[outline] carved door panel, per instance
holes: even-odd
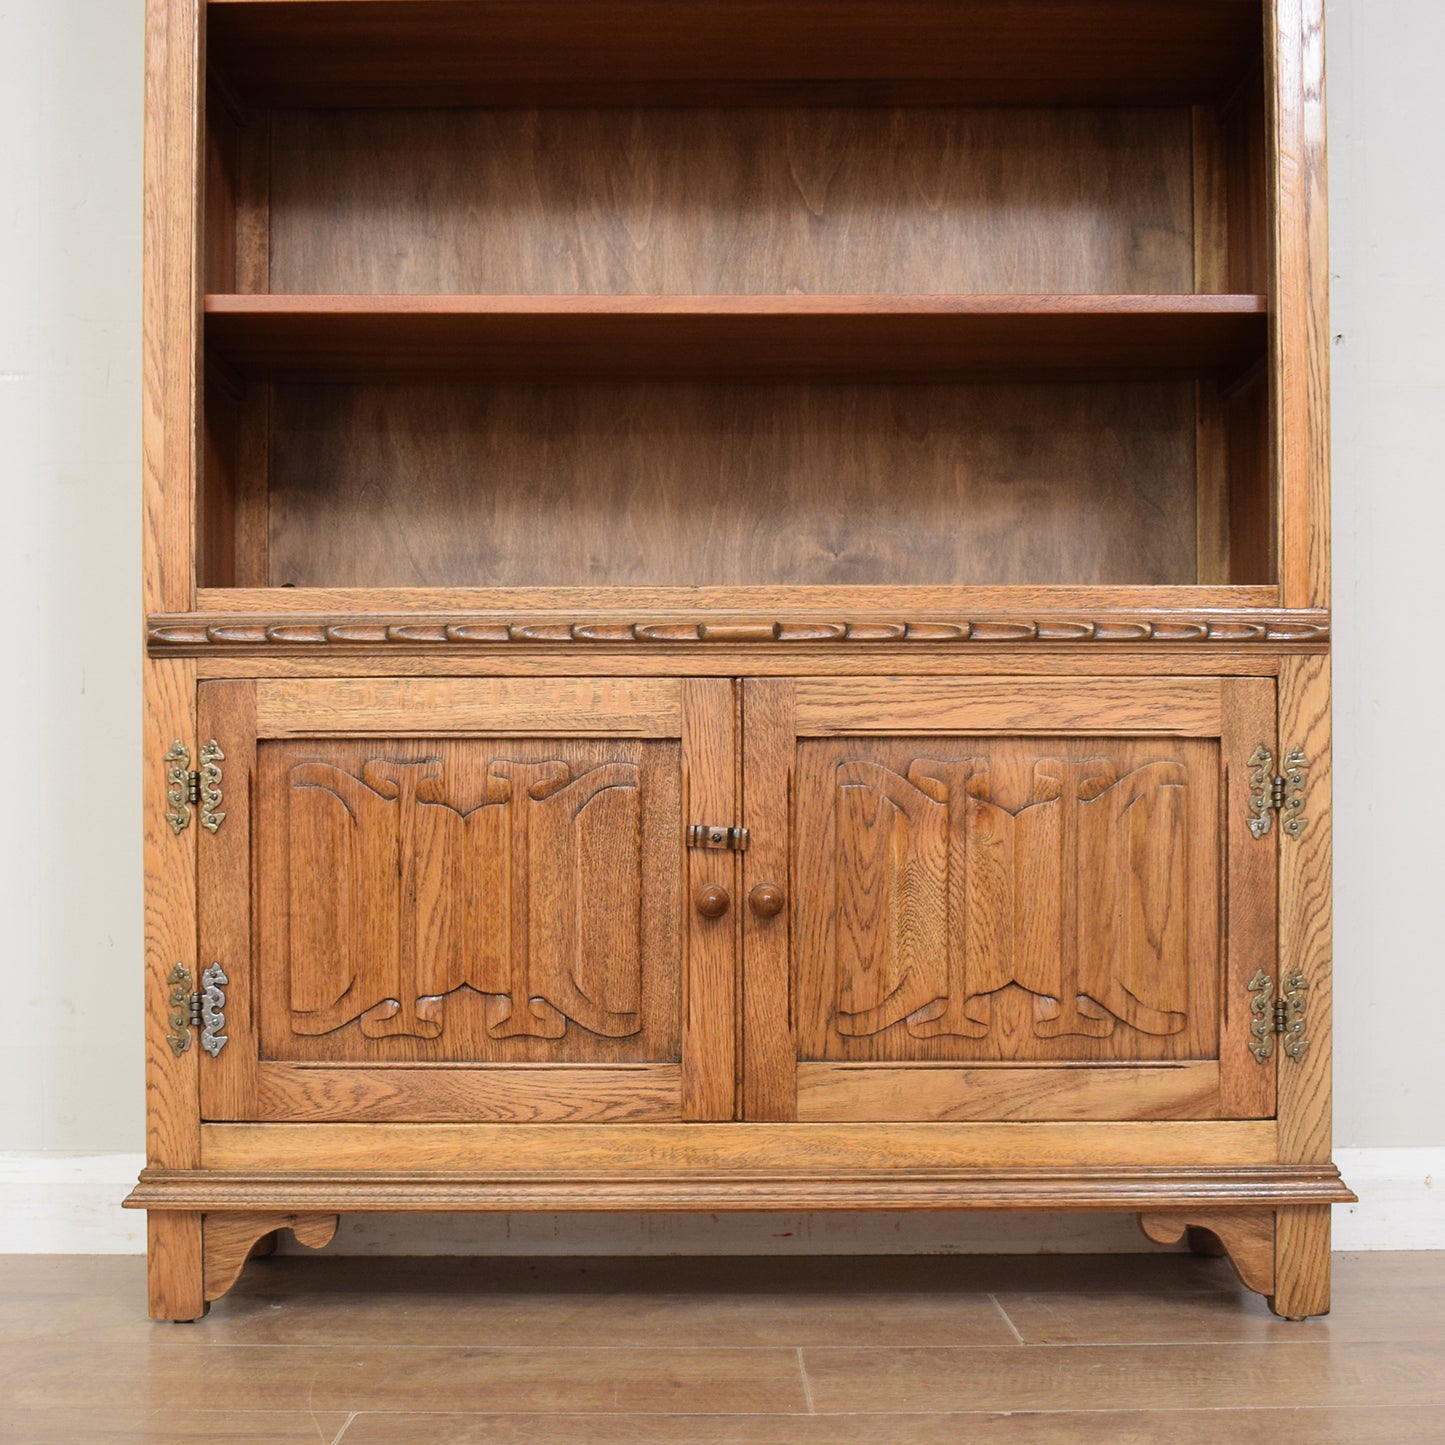
[[[1256,679],[966,679],[749,682],[746,697],[746,808],[755,839],[747,860],[748,888],[784,879],[791,906],[776,918],[749,916],[745,938],[745,1105],[748,1117],[817,1120],[1267,1118],[1273,1111],[1273,1073],[1250,1053],[1254,971],[1274,972],[1275,847],[1250,835],[1248,759],[1257,742],[1273,737],[1274,683]]]
[[[206,1117],[274,1120],[595,1121],[730,1117],[733,1108],[731,942],[719,968],[717,938],[683,899],[695,861],[684,851],[684,793],[731,817],[735,706],[730,682],[510,679],[373,680],[202,684],[202,728],[226,749],[226,823],[200,850],[204,954],[229,972],[228,1047],[203,1074]]]

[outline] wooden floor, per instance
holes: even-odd
[[[1327,1321],[1286,1325],[1237,1285],[1224,1262],[1180,1256],[714,1260],[384,1260],[282,1257],[251,1263],[239,1288],[197,1325],[153,1325],[144,1320],[143,1262],[137,1258],[0,1257],[0,1440],[7,1442],[301,1442],[574,1445],[958,1445],[962,1442],[1167,1442],[1171,1445],[1445,1441],[1445,1254],[1337,1256],[1335,1314]]]

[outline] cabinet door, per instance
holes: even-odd
[[[212,1119],[315,1121],[626,1121],[729,1117],[733,1114],[734,997],[732,920],[703,920],[683,899],[708,880],[730,884],[733,861],[685,852],[683,799],[722,819],[733,816],[735,699],[731,682],[597,679],[377,679],[205,683],[200,690],[201,729],[224,749],[223,826],[199,845],[203,965],[217,960],[228,975],[228,1046],[202,1069],[204,1115]]]
[[[754,836],[746,865],[748,890],[782,887],[789,903],[779,914],[749,908],[745,936],[745,1112],[748,1118],[842,1121],[1201,1119],[1270,1117],[1275,1074],[1251,1053],[1255,970],[1274,974],[1276,834],[1258,842],[1249,830],[1249,755],[1275,736],[1272,680],[973,678],[749,681],[745,700],[746,813]]]

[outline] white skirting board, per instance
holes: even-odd
[[[1147,1248],[1128,1215],[963,1213],[946,1214],[456,1215],[347,1215],[329,1252],[380,1255],[469,1254],[519,1256],[964,1253],[1132,1253]],[[136,1154],[0,1153],[0,1253],[141,1253],[145,1247],[144,1215],[118,1207],[144,1161]],[[1334,1246],[1338,1250],[1445,1250],[1445,1148],[1339,1150],[1335,1159],[1361,1203],[1334,1210]]]

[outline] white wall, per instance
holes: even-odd
[[[0,530],[0,597],[13,686],[0,708],[5,807],[0,812],[0,998],[0,1151],[127,1153],[141,1149],[139,750],[139,394],[142,0],[0,0],[0,476],[9,525]],[[1445,1146],[1445,1052],[1435,1040],[1445,1014],[1445,886],[1435,754],[1445,692],[1436,641],[1445,531],[1445,132],[1438,100],[1437,56],[1445,52],[1445,7],[1432,0],[1331,0],[1330,16],[1337,538],[1338,1141],[1343,1148]],[[50,1160],[42,1177],[63,1182],[69,1167]]]
[[[1329,5],[1335,474],[1337,1003],[1337,1139],[1348,1145],[1395,1146],[1445,1143],[1445,1050],[1438,1042],[1445,1001],[1445,834],[1435,820],[1433,772],[1445,700],[1445,668],[1434,632],[1445,585],[1445,119],[1437,60],[1445,48],[1445,8],[1435,0],[1335,0]]]
[[[136,821],[140,804],[139,392],[142,0],[0,0],[0,465],[5,523],[0,530],[0,619],[10,684],[0,702],[0,831],[0,1150],[125,1150],[142,1145],[140,848]]]

